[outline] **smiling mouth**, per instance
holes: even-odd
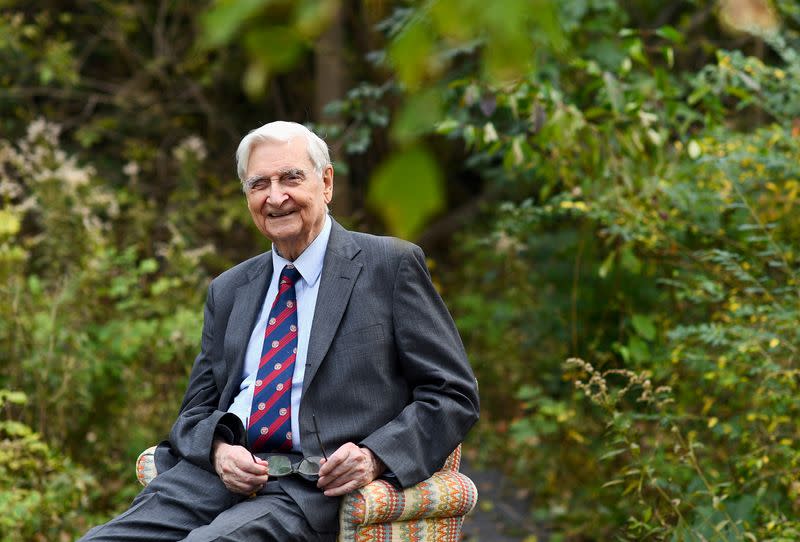
[[[289,215],[295,212],[293,211],[288,211],[284,212],[277,212],[269,213],[266,215],[270,218],[281,218]]]

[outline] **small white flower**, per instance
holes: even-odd
[[[123,173],[127,176],[132,178],[136,178],[140,172],[140,168],[139,164],[133,161],[129,161],[123,168]]]

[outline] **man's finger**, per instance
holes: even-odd
[[[266,461],[257,458],[255,463],[252,455],[245,448],[236,446],[228,449],[227,457],[222,457],[220,463],[220,475],[226,488],[233,492],[241,494],[250,494],[259,489],[268,481],[268,465]]]
[[[268,480],[268,476],[252,477],[254,476],[245,475],[240,473],[239,475],[230,476],[223,480],[226,487],[231,491],[242,494],[248,494],[261,488]]]
[[[318,481],[318,487],[322,488],[326,488],[332,485],[340,485],[358,476],[358,470],[352,468],[342,469],[341,471],[337,470],[324,476],[321,476]]]
[[[341,496],[351,492],[362,486],[357,480],[352,480],[343,485],[332,488],[326,488],[324,491],[324,495],[331,497]]]
[[[328,481],[336,479],[343,476],[346,476],[354,471],[357,467],[357,463],[352,458],[348,458],[342,462],[333,469],[326,473],[320,472],[320,477],[323,481],[323,484]]]
[[[326,492],[330,490],[338,490],[346,486],[347,488],[345,492],[367,485],[373,478],[366,467],[359,465],[340,476],[335,477],[330,476],[323,479],[318,483],[318,487],[322,488]]]
[[[360,478],[352,475],[352,473],[348,473],[348,475],[339,477],[335,479],[329,481],[321,486],[324,491],[335,490],[347,485],[355,483],[358,488],[360,485]]]
[[[335,468],[325,475],[321,476],[317,484],[327,496],[340,496],[367,485],[385,470],[384,466],[376,460],[374,455],[368,448],[360,448],[354,445],[348,448],[348,456]],[[320,474],[324,474],[321,468]]]
[[[334,474],[323,480],[323,486],[327,489],[342,485],[352,480],[358,481],[360,485],[364,485],[373,479],[368,464],[363,461],[355,461],[347,471],[337,476]]]
[[[320,468],[320,476],[324,476],[329,474],[337,468],[350,457],[352,451],[351,447],[356,446],[351,443],[346,443],[337,449],[327,460],[323,462]]]
[[[248,454],[246,459],[244,460],[237,461],[237,467],[242,471],[249,474],[257,476],[267,475],[268,471],[268,462],[257,458],[257,462],[252,462],[252,457]]]
[[[351,443],[347,443],[336,450],[320,468],[319,474],[321,479],[328,480],[340,476],[349,470],[349,462],[351,461],[353,452],[352,447],[356,447]]]

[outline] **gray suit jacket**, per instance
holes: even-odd
[[[476,382],[451,316],[432,284],[421,248],[397,239],[350,232],[334,221],[323,265],[320,288],[312,326],[299,417],[302,446],[305,456],[320,455],[311,416],[316,416],[323,445],[329,454],[347,441],[368,447],[383,461],[403,488],[418,483],[436,471],[478,418],[478,399]],[[273,272],[270,252],[245,261],[220,275],[210,284],[205,310],[201,350],[194,364],[180,415],[156,459],[168,451],[213,472],[209,454],[214,436],[224,426],[240,444],[245,435],[239,418],[226,412],[240,388],[246,347]],[[299,505],[316,531],[336,531],[339,499],[325,497],[315,485],[295,476],[281,478],[279,483]]]

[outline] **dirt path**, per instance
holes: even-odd
[[[468,460],[462,460],[461,470],[474,481],[478,489],[479,497],[477,506],[465,519],[462,534],[463,541],[469,542],[546,542],[546,538],[530,519],[531,500],[529,491],[515,487],[510,482],[500,471],[494,469],[478,470],[471,465]]]

